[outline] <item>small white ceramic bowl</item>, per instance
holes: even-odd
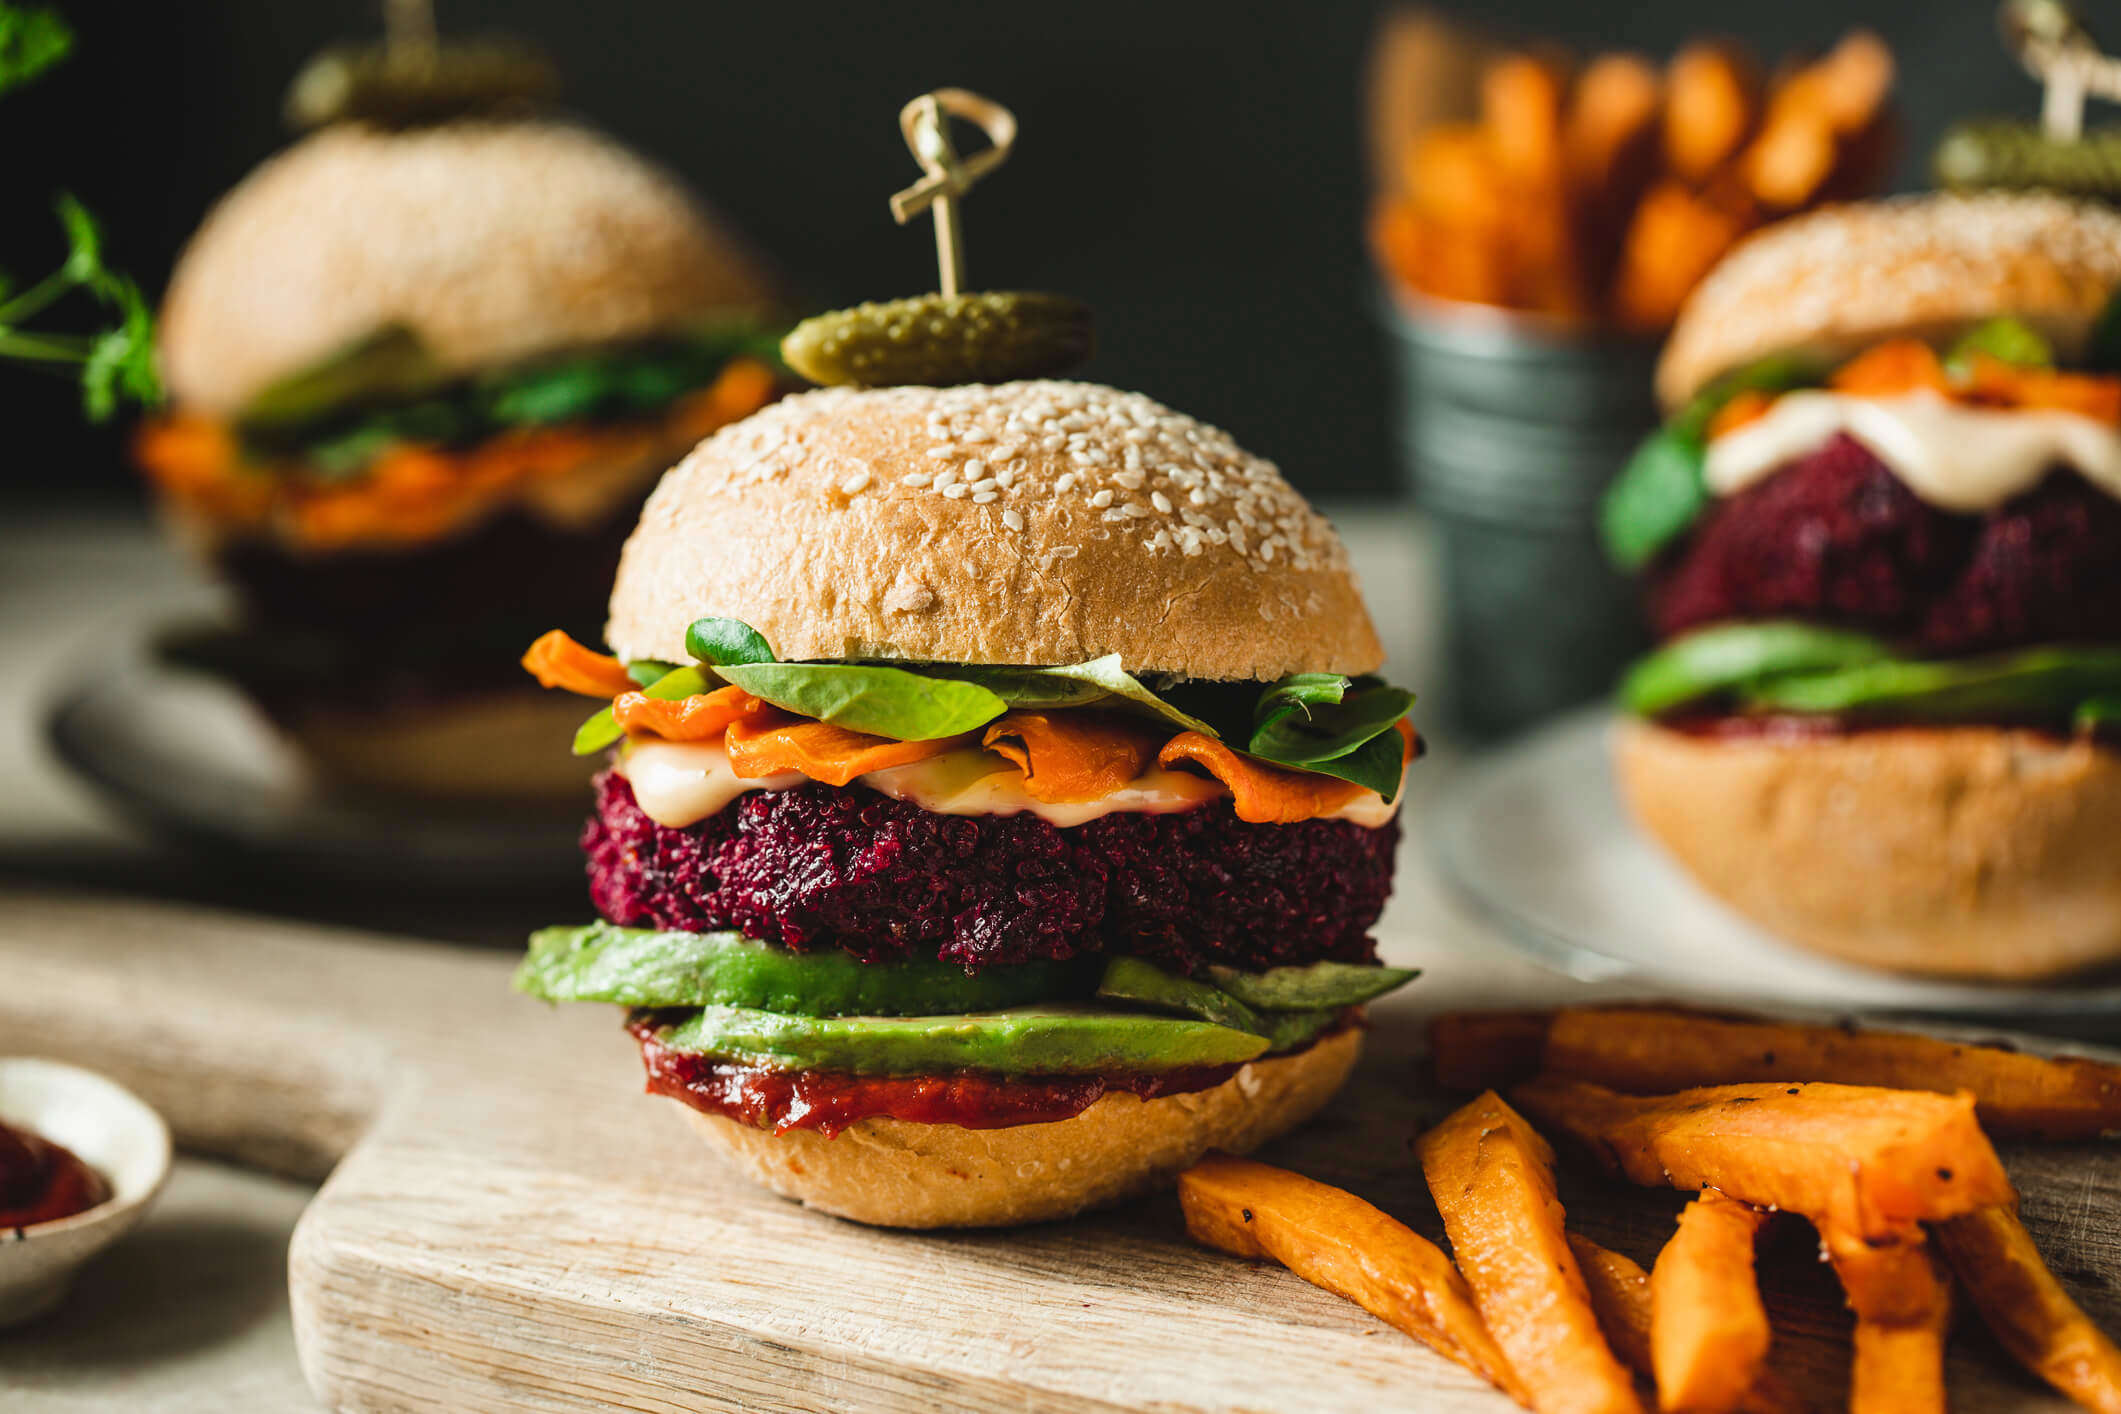
[[[0,1122],[35,1132],[70,1150],[108,1179],[114,1193],[109,1201],[74,1216],[23,1228],[0,1229],[0,1327],[27,1321],[51,1309],[63,1298],[76,1272],[92,1257],[137,1226],[169,1175],[172,1142],[164,1120],[131,1092],[92,1071],[45,1059],[0,1056]]]

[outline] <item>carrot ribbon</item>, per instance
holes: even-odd
[[[561,689],[586,696],[606,699],[633,692],[637,685],[617,658],[587,648],[561,630],[549,631],[538,638],[520,660],[523,666],[547,689]]]

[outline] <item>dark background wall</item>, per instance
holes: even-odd
[[[1316,493],[1387,492],[1393,485],[1383,370],[1361,230],[1366,199],[1359,74],[1379,0],[1242,5],[1235,0],[915,0],[847,5],[709,4],[699,0],[437,0],[445,31],[513,30],[538,41],[563,63],[572,107],[687,176],[822,304],[931,289],[934,257],[926,227],[895,228],[884,201],[917,173],[894,128],[899,103],[928,87],[961,83],[1010,103],[1024,126],[1015,159],[970,201],[967,228],[975,283],[1069,290],[1097,304],[1103,348],[1089,376],[1144,390],[1229,428]],[[377,32],[375,0],[59,0],[82,34],[75,60],[34,88],[0,99],[7,157],[0,198],[0,268],[31,276],[60,257],[45,195],[70,187],[106,219],[116,259],[158,293],[180,244],[214,197],[285,140],[277,114],[286,79],[322,43]],[[1770,57],[1792,46],[1821,47],[1855,22],[1880,29],[1900,56],[1908,140],[1900,184],[1920,185],[1923,155],[1947,120],[1966,111],[2035,111],[2036,93],[1996,44],[1990,0],[1798,0],[1705,6],[1694,0],[1502,0],[1459,8],[1506,33],[1551,35],[1583,47],[1636,47],[1661,55],[1704,27],[1739,36]],[[0,367],[0,410],[11,433],[0,451],[0,515],[52,497],[133,496],[120,429],[83,430],[66,385]]]

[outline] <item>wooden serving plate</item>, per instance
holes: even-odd
[[[626,1410],[1413,1409],[1462,1414],[1515,1408],[1472,1376],[1346,1303],[1284,1272],[1194,1248],[1168,1194],[1070,1223],[1004,1233],[930,1235],[864,1230],[772,1197],[727,1173],[693,1140],[668,1102],[649,1099],[615,1007],[546,1007],[507,990],[513,957],[107,900],[18,895],[0,908],[0,1051],[49,1055],[102,1069],[159,1107],[185,1148],[326,1182],[295,1234],[289,1280],[304,1371],[321,1400],[341,1409]],[[1262,1156],[1355,1190],[1434,1237],[1440,1232],[1407,1140],[1454,1102],[1421,1089],[1418,1049],[1428,1011],[1467,1000],[1419,983],[1374,1009],[1371,1047],[1355,1084],[1325,1118]],[[2007,1149],[2030,1229],[2071,1290],[2110,1331],[2121,1326],[2121,1146]],[[1825,1410],[1844,1402],[1848,1323],[1799,1223],[1762,1253],[1781,1373]],[[1648,1263],[1683,1199],[1573,1178],[1565,1193],[1573,1226]],[[2014,1368],[1970,1318],[1955,1344],[1949,1378],[1957,1410],[2062,1410],[2071,1407]],[[1396,961],[1410,940],[1385,939]]]

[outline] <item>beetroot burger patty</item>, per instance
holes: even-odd
[[[1324,820],[1288,825],[1247,825],[1226,802],[1174,814],[1116,813],[1064,830],[1032,815],[951,817],[863,789],[816,785],[747,794],[714,816],[684,829],[660,826],[639,809],[626,779],[608,772],[598,779],[598,811],[583,834],[592,894],[600,911],[616,924],[700,931],[728,927],[802,952],[838,947],[866,961],[933,957],[970,965],[1064,959],[1108,950],[1148,957],[1182,970],[1218,961],[1246,968],[1375,957],[1369,933],[1387,898],[1398,829]]]
[[[1844,434],[1714,507],[1652,582],[1652,614],[1661,637],[1731,618],[1797,617],[1836,623],[1904,640],[1913,651],[1947,654],[2064,641],[2121,640],[2121,504],[2091,487],[2075,472],[2059,468],[2033,489],[1985,515],[1955,514],[1924,504],[1866,447]]]

